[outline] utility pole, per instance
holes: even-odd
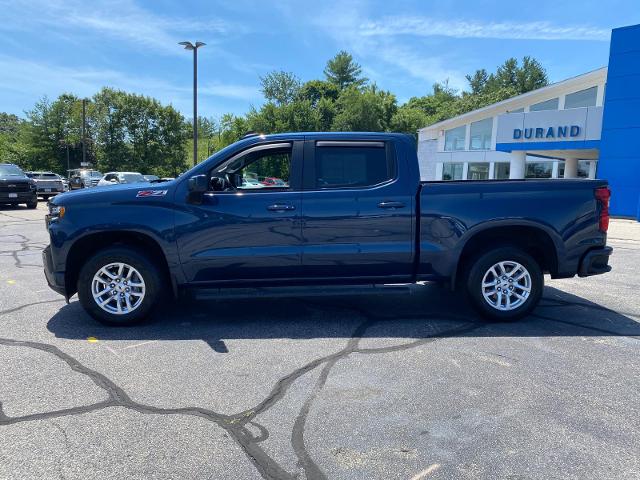
[[[86,131],[86,104],[87,100],[82,98],[82,158],[83,166],[86,166],[86,139],[85,135]]]
[[[198,162],[197,158],[198,144],[198,124],[197,101],[197,49],[207,44],[197,41],[196,40],[195,45],[190,42],[185,41],[183,42],[179,42],[180,45],[183,45],[186,50],[193,50],[193,144],[193,165],[195,166]]]

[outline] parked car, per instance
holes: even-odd
[[[262,185],[270,187],[284,187],[286,186],[286,182],[279,178],[273,177],[266,177],[261,181]]]
[[[38,202],[35,182],[26,175],[17,165],[2,163],[0,166],[0,204],[9,204],[13,205],[24,204],[31,209],[37,208]]]
[[[43,252],[46,278],[51,288],[68,298],[77,292],[82,305],[95,319],[112,324],[125,324],[143,320],[161,300],[186,288],[306,284],[389,284],[433,281],[448,284],[485,316],[497,320],[514,320],[530,313],[542,296],[545,272],[555,279],[608,273],[611,248],[607,246],[609,187],[605,180],[520,180],[421,182],[414,138],[408,135],[384,133],[298,133],[248,137],[221,150],[174,181],[157,186],[136,184],[115,189],[95,189],[53,197],[47,222],[51,243]],[[279,168],[284,160],[290,163],[289,187],[253,189],[242,185],[248,169],[257,161],[262,170]]]
[[[143,175],[144,179],[149,182],[154,183],[154,182],[158,182],[160,179],[158,176],[154,175]]]
[[[150,182],[145,179],[143,175],[137,172],[109,172],[98,182],[97,186],[104,186],[118,184],[148,183]]]
[[[35,181],[36,187],[37,195],[45,199],[45,200],[49,198],[65,191],[65,188],[63,180],[61,176],[55,173],[48,171],[37,171],[33,172],[26,172],[26,175]]]
[[[243,178],[242,181],[242,187],[245,188],[263,188],[264,186],[262,183],[257,180],[253,178]]]
[[[74,169],[68,171],[69,177],[69,181],[70,189],[73,190],[84,188],[88,188],[97,186],[98,182],[102,178],[103,174],[99,171],[87,169]]]

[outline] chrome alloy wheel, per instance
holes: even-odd
[[[100,268],[93,278],[91,287],[91,291],[95,302],[101,309],[111,314],[120,315],[128,314],[136,309],[142,304],[145,294],[145,283],[140,273],[133,267],[127,264],[126,263],[111,263]]]
[[[525,303],[531,293],[532,283],[531,275],[524,266],[517,262],[513,261],[501,261],[489,268],[485,274],[482,281],[482,293],[485,300],[491,307],[501,311],[510,311],[516,309]]]

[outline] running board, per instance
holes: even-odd
[[[243,288],[203,288],[193,289],[193,294],[196,300],[232,299],[237,298],[268,298],[301,297],[340,296],[347,296],[367,294],[412,294],[424,286],[417,284],[391,284],[389,285],[371,285],[303,286],[269,287]]]

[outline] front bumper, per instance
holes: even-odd
[[[580,264],[578,272],[579,277],[584,277],[606,273],[611,271],[612,267],[608,263],[609,258],[613,251],[612,247],[607,246],[591,250],[585,254]]]
[[[50,245],[44,248],[42,253],[45,277],[50,288],[56,292],[66,297],[65,278],[64,272],[55,272],[53,266],[53,261],[51,255],[51,250]]]
[[[37,190],[37,194],[40,195],[53,195],[61,193],[65,192],[64,191],[64,187],[39,187]]]
[[[0,192],[0,204],[4,204],[11,203],[11,204],[26,203],[37,201],[37,195],[35,190],[25,192]]]

